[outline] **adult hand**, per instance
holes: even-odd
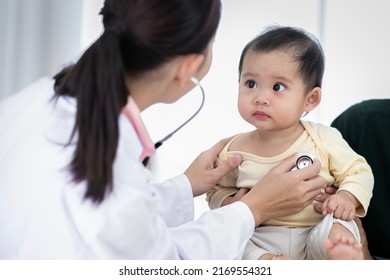
[[[319,194],[321,189],[325,186],[325,180],[319,175],[321,164],[316,158],[312,165],[306,168],[290,171],[298,157],[298,153],[291,157],[286,159],[267,173],[241,200],[248,205],[253,214],[255,221],[255,225],[257,226],[269,219],[288,215],[300,212],[313,201],[314,197]]]
[[[219,166],[215,168],[214,164],[217,159],[218,155],[224,147],[232,138],[232,137],[220,141],[211,148],[201,153],[187,169],[184,173],[189,180],[191,184],[194,197],[203,194],[212,189],[225,174],[231,170],[235,168],[241,163],[242,159],[239,155],[230,158],[225,162]]]
[[[338,187],[331,185],[330,186],[326,186],[324,190],[326,191],[323,193],[321,193],[314,198],[314,200],[318,202],[314,206],[315,211],[319,213],[319,214],[323,214],[322,213],[323,202],[331,195],[335,194],[338,189]]]
[[[359,232],[361,240],[363,254],[365,260],[373,260],[373,258],[369,251],[367,238],[363,227],[360,218],[356,217],[354,219],[357,225]]]

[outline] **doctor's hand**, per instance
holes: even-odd
[[[214,164],[217,159],[218,155],[224,147],[232,138],[232,137],[220,141],[211,148],[201,153],[193,162],[187,169],[184,173],[187,177],[191,184],[194,197],[201,195],[212,189],[225,174],[231,170],[235,168],[241,163],[242,159],[239,155],[230,158],[225,162],[218,167],[214,167]]]
[[[366,260],[373,260],[373,258],[369,250],[368,245],[367,237],[365,232],[361,221],[360,218],[357,217],[356,216],[354,220],[358,228],[361,239],[362,248],[365,261]]]
[[[315,197],[319,194],[321,190],[326,184],[324,179],[319,174],[321,165],[318,159],[315,159],[312,165],[302,169],[290,171],[299,156],[296,154],[291,157],[286,159],[269,171],[241,200],[243,202],[247,204],[253,215],[255,220],[255,225],[257,226],[270,219],[298,213],[311,203]]]
[[[338,187],[331,185],[325,187],[325,192],[323,193],[321,193],[314,198],[314,199],[317,203],[314,206],[315,211],[320,214],[322,214],[323,204],[326,199],[331,195],[335,194],[338,189]]]

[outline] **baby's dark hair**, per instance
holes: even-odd
[[[299,72],[306,86],[307,92],[316,87],[321,87],[325,64],[324,54],[321,46],[317,38],[310,33],[300,28],[276,25],[268,27],[261,33],[246,45],[241,54],[239,65],[239,77],[241,75],[244,58],[249,49],[257,53],[268,53],[274,51],[284,51],[290,53],[293,58],[299,63]]]

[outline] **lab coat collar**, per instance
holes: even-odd
[[[139,108],[132,97],[128,97],[128,101],[126,105],[123,109],[122,112],[127,118],[131,123],[134,128],[143,148],[143,152],[141,153],[140,160],[143,161],[147,157],[152,155],[155,151],[155,147],[141,117],[141,113]]]

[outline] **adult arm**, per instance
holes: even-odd
[[[246,194],[242,197],[241,201],[236,202],[221,208],[205,212],[198,220],[180,225],[169,229],[170,235],[174,243],[174,251],[177,257],[188,259],[229,259],[240,258],[242,251],[253,232],[255,226],[268,219],[298,212],[308,205],[320,191],[325,183],[324,179],[318,175],[320,168],[320,163],[315,160],[313,166],[305,169],[290,172],[291,167],[295,164],[297,155],[284,161],[273,169]],[[208,169],[211,171],[216,169]]]
[[[98,258],[143,259],[239,259],[246,244],[253,232],[255,226],[268,219],[298,212],[308,205],[319,192],[325,182],[318,175],[320,167],[319,162],[315,161],[312,167],[291,172],[289,171],[297,159],[293,157],[284,161],[273,169],[255,186],[240,201],[218,209],[206,212],[197,220],[180,224],[176,226],[170,226],[161,212],[166,196],[162,193],[156,193],[156,186],[151,185],[146,179],[139,163],[127,161],[125,165],[128,170],[133,170],[132,176],[126,176],[126,180],[97,209],[93,206],[80,199],[80,194],[72,194],[77,188],[68,188],[69,194],[66,199],[70,215],[80,236],[87,236],[86,245]],[[199,194],[210,189],[229,168],[234,168],[234,164],[217,169],[207,159],[212,162],[216,157],[218,148],[202,154],[197,160],[196,168],[186,172],[192,187],[180,185],[176,185],[177,189],[186,188],[200,190]],[[200,178],[190,177],[196,174],[201,175],[203,169],[207,175]],[[194,205],[182,205],[182,212]],[[222,147],[225,143],[221,143],[218,147]],[[136,166],[140,168],[138,173]]]
[[[161,206],[165,200],[163,193],[156,195],[154,186],[139,180],[137,185],[120,185],[98,206],[83,199],[83,188],[67,188],[65,192],[64,205],[67,209],[68,219],[73,226],[75,234],[79,236],[80,244],[76,247],[86,252],[88,258],[113,259],[240,259],[244,248],[254,230],[254,221],[253,216],[248,207],[243,202],[236,202],[224,208],[206,212],[196,220],[189,221],[176,226],[172,226],[166,221],[167,217],[161,214]],[[194,206],[178,203],[180,212],[187,211]],[[137,179],[138,175],[133,175],[133,180]],[[177,185],[178,189],[187,186]],[[178,213],[172,212],[172,217]]]

